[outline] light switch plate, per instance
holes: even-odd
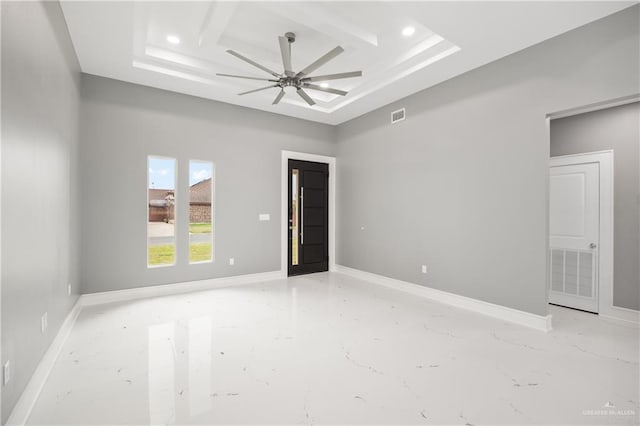
[[[270,214],[259,214],[259,221],[269,221],[270,219]]]
[[[10,361],[8,361],[4,364],[3,369],[3,385],[7,385],[9,382],[11,377],[10,372]]]
[[[48,325],[48,315],[46,311],[41,318],[41,332],[44,333],[45,333],[46,330]]]

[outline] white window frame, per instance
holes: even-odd
[[[152,155],[150,154],[146,156],[146,197],[147,202],[145,212],[145,223],[147,227],[146,232],[146,251],[147,269],[174,267],[178,264],[178,229],[177,225],[178,219],[177,209],[179,197],[178,174],[178,159],[174,157],[159,155]],[[150,168],[149,161],[152,158],[170,160],[174,160],[174,243],[174,260],[171,264],[149,265],[149,236],[148,232],[149,212],[149,166]]]
[[[187,233],[189,232],[190,218],[190,196],[189,189],[191,185],[189,184],[191,169],[191,162],[211,164],[211,223],[212,230],[211,237],[211,260],[191,262],[189,256],[190,234],[187,235],[187,257],[189,265],[193,265],[210,264],[215,262],[215,240],[214,236],[215,230],[214,226],[216,217],[215,212],[215,204],[216,206],[215,197],[216,193],[215,188],[216,181],[215,177],[216,171],[216,166],[214,162],[209,160],[189,159],[189,174],[187,182],[188,204],[187,227]]]

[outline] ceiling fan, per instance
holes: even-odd
[[[306,101],[308,105],[312,106],[316,103],[307,93],[304,89],[308,89],[330,93],[345,96],[348,92],[312,84],[314,82],[357,77],[362,76],[362,71],[354,71],[335,74],[316,76],[307,76],[343,52],[345,50],[339,45],[297,73],[292,70],[291,53],[291,46],[295,41],[295,34],[291,32],[287,32],[284,36],[279,36],[279,43],[284,69],[284,73],[280,74],[232,50],[227,50],[228,53],[272,75],[273,79],[217,73],[218,76],[238,78],[263,81],[267,81],[275,84],[260,88],[240,93],[238,95],[244,95],[260,91],[278,87],[280,91],[272,103],[273,105],[278,104],[285,94],[285,88],[290,87],[294,88],[299,96]]]

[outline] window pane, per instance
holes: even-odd
[[[213,261],[213,211],[212,207],[213,195],[213,163],[191,160],[190,164],[189,177],[190,175],[189,200],[189,263],[208,262]]]
[[[148,156],[148,198],[147,209],[148,225],[147,230],[148,266],[175,265],[175,187],[176,165],[176,159]]]
[[[291,247],[292,257],[292,265],[298,265],[298,237],[299,233],[298,224],[298,186],[299,169],[292,169],[292,198],[291,202],[292,210],[292,216],[290,219],[292,231]]]

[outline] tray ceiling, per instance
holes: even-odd
[[[224,2],[102,2],[62,1],[62,7],[82,70],[88,73],[329,124],[338,124],[482,65],[632,5],[633,2]],[[362,69],[363,77],[328,82],[330,87],[350,92],[346,97],[315,91],[308,91],[317,103],[312,108],[294,94],[287,94],[277,106],[271,104],[279,89],[275,88],[243,96],[236,94],[265,86],[264,82],[217,77],[216,72],[268,78],[267,74],[225,52],[232,49],[280,73],[283,67],[277,38],[286,32],[295,32],[296,40],[292,47],[293,68],[298,71],[339,44],[346,51],[319,69],[315,74],[328,74]]]

